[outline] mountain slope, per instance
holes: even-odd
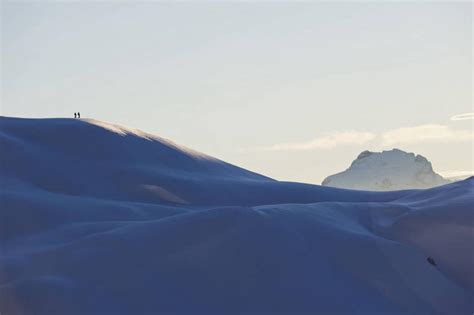
[[[474,274],[471,267],[474,263],[470,249],[474,243],[474,178],[431,189],[390,192],[355,191],[295,183],[279,182],[184,148],[154,136],[100,122],[65,119],[37,120],[0,118],[0,314],[243,314],[319,314],[454,314],[471,314],[473,307]],[[149,195],[129,189],[149,185],[155,194]],[[429,256],[435,261],[436,267],[426,260]]]
[[[431,163],[423,156],[405,152],[398,149],[394,149],[389,151],[377,152],[363,151],[352,163],[348,169],[340,173],[328,177],[321,183],[325,186],[353,189],[379,191],[383,191],[407,189],[422,189],[429,188],[449,183],[449,181],[433,171]]]
[[[143,132],[92,120],[64,119],[22,119],[1,117],[0,122],[0,150],[2,154],[0,166],[0,174],[7,187],[15,186],[67,195],[126,201],[179,204],[212,205],[249,205],[292,202],[308,202],[322,200],[376,200],[396,197],[398,194],[388,196],[348,193],[338,197],[338,191],[302,184],[284,184],[175,144],[167,140]]]

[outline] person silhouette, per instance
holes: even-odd
[[[80,112],[77,113],[77,118],[80,118]]]
[[[77,118],[77,115],[75,111],[74,114],[74,118]]]
[[[432,265],[436,267],[437,265],[435,261],[432,257],[427,257],[427,261]]]

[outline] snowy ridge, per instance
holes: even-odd
[[[118,125],[104,122],[93,119],[83,119],[81,120],[110,131],[125,137],[126,136],[133,136],[151,141],[152,142],[159,142],[170,147],[187,155],[193,156],[195,158],[201,158],[206,160],[210,160],[219,161],[212,157],[191,149],[179,145],[167,139],[162,138],[158,136],[147,133],[137,129],[133,129]]]
[[[294,183],[284,184],[219,160],[176,145],[170,141],[138,131],[90,120],[58,119],[34,119],[0,118],[0,128],[2,160],[0,171],[5,181],[10,185],[21,186],[59,194],[127,201],[162,203],[175,203],[176,199],[188,204],[203,205],[251,205],[292,202],[305,202],[340,199],[349,200],[376,200],[388,197],[371,194],[357,194],[349,192],[341,196],[338,190],[324,189],[311,185]],[[391,198],[395,198],[400,194],[394,193]]]
[[[474,261],[471,251],[474,240],[474,178],[430,189],[387,192],[356,191],[296,183],[280,182],[174,145],[157,137],[117,126],[104,125],[100,122],[65,119],[35,120],[0,118],[0,312],[6,314],[296,314],[454,314],[471,314],[473,309]],[[426,257],[433,257],[436,266],[429,263]]]
[[[322,183],[323,186],[327,186],[343,188],[364,190],[383,191],[407,189],[424,189],[446,184],[450,182],[438,174],[434,172],[431,163],[423,156],[412,153],[408,153],[398,149],[394,149],[389,151],[377,152],[363,151],[352,163],[348,169],[340,173],[327,177]]]

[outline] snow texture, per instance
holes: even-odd
[[[312,185],[277,181],[182,147],[161,138],[138,131],[91,120],[55,119],[22,119],[1,117],[0,122],[0,314],[278,314],[471,314],[473,310],[474,260],[472,248],[474,243],[474,178],[431,189],[384,192],[357,191]],[[436,267],[426,260],[432,256]]]
[[[430,188],[446,184],[451,182],[440,175],[434,172],[431,164],[425,157],[397,149],[388,151],[377,152],[363,151],[352,163],[348,169],[340,173],[327,177],[322,183],[323,186],[327,186],[351,189],[379,191],[384,191],[408,189],[423,189]]]

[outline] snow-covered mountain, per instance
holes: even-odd
[[[364,151],[354,160],[348,169],[342,172],[327,177],[322,183],[323,186],[327,186],[351,189],[379,191],[384,191],[408,189],[425,189],[449,183],[450,181],[445,179],[434,171],[431,164],[425,157],[397,149],[388,151],[376,152]]]
[[[56,119],[24,119],[0,117],[0,314],[40,314],[317,314],[454,314],[472,314],[473,305],[474,275],[472,249],[474,238],[474,178],[427,190],[380,192],[359,191],[276,181],[143,132],[92,120]]]

